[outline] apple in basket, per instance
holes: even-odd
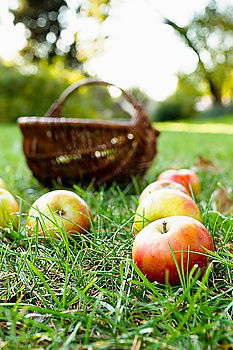
[[[64,231],[75,238],[78,233],[84,233],[89,231],[90,227],[90,221],[91,213],[88,206],[84,200],[72,191],[62,190],[57,190],[46,193],[34,202],[34,203],[29,211],[27,222],[29,229],[29,234],[36,234],[38,228],[38,235],[41,235],[45,237],[56,237],[60,238]]]
[[[19,212],[19,207],[17,202],[12,194],[8,191],[2,188],[0,188],[0,227],[7,227],[9,223],[12,223],[14,227],[15,226],[16,226],[18,221],[17,218],[16,213]]]
[[[148,195],[157,190],[165,188],[173,189],[178,190],[188,195],[189,194],[185,187],[178,183],[170,180],[158,180],[148,185],[142,192],[139,198],[139,203]]]
[[[194,275],[199,269],[201,274],[207,268],[209,260],[207,250],[214,251],[214,247],[211,235],[203,225],[198,221],[192,218],[185,216],[172,216],[174,217],[165,218],[154,221],[144,228],[136,237],[133,244],[132,255],[135,263],[141,271],[147,278],[151,282],[156,281],[163,284],[168,283],[171,285],[176,285],[180,284],[179,273],[176,264],[178,265],[180,273],[185,279],[190,271],[194,268]]]
[[[189,169],[168,169],[160,174],[158,178],[158,180],[170,180],[179,183],[185,187],[189,193],[190,195],[191,193],[191,189],[196,196],[200,193],[200,184],[199,179],[195,172],[193,170]]]
[[[158,219],[177,215],[182,216],[189,216],[201,221],[201,217],[200,212],[198,207],[192,198],[184,193],[180,191],[172,189],[168,189],[164,188],[151,193],[140,202],[136,212],[134,220],[133,229],[135,235],[151,222]]]

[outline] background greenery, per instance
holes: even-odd
[[[65,68],[63,61],[58,59],[50,66],[47,61],[42,61],[36,65],[27,65],[22,68],[11,66],[0,65],[0,88],[1,92],[0,99],[0,122],[15,122],[19,116],[43,116],[47,110],[57,99],[67,86],[85,76],[77,70],[73,70],[69,68]],[[94,87],[83,87],[69,98],[62,111],[62,114],[67,117],[73,117],[97,119],[129,118],[129,114],[121,106],[121,99],[112,98],[107,89],[100,86]],[[136,88],[136,94],[141,92]],[[140,100],[137,94],[137,100]]]
[[[21,60],[18,60],[18,64],[0,62],[0,122],[13,122],[21,115],[35,115],[42,116],[63,90],[71,83],[82,78],[86,75],[82,64],[98,53],[101,49],[104,38],[97,37],[84,45],[79,39],[78,33],[71,33],[72,40],[68,43],[62,39],[67,27],[65,16],[68,6],[66,0],[46,1],[25,0],[20,2],[18,9],[13,11],[15,23],[20,23],[25,26],[27,41],[25,48],[21,52]],[[157,103],[152,100],[136,87],[132,87],[131,91],[138,101],[146,105],[153,121],[160,121],[210,117],[233,114],[233,55],[232,44],[233,18],[233,6],[222,7],[214,0],[210,0],[204,11],[196,14],[185,27],[181,27],[174,22],[167,18],[163,19],[164,23],[172,28],[194,54],[197,58],[197,66],[193,72],[185,73],[181,71],[177,73],[178,82],[176,91],[164,101]],[[126,117],[125,112],[121,113],[117,104],[113,106],[108,92],[97,89],[85,89],[81,95],[73,97],[64,111],[64,115],[86,118],[99,118]],[[87,0],[84,4],[77,4],[72,7],[73,15],[76,16],[77,21],[85,17],[91,17],[100,24],[108,17],[111,4],[111,0]],[[206,105],[212,103],[209,111],[200,112]]]
[[[74,82],[83,78],[85,76],[79,70],[75,70],[65,67],[64,62],[60,59],[56,59],[52,65],[46,61],[42,61],[38,64],[28,64],[23,67],[17,67],[13,65],[5,65],[0,63],[0,122],[8,123],[15,122],[19,116],[43,116],[52,103],[56,101],[65,88]],[[230,103],[226,106],[216,105],[209,110],[202,113],[198,113],[194,111],[194,98],[195,94],[192,94],[192,88],[182,93],[178,88],[177,92],[166,100],[157,104],[138,88],[132,88],[129,91],[138,102],[146,106],[150,116],[153,121],[181,120],[190,121],[207,121],[211,118],[218,122],[221,116],[228,116],[229,123],[233,114],[233,107]],[[63,116],[69,116],[83,118],[103,119],[122,118],[128,118],[129,116],[123,104],[122,95],[118,98],[112,97],[107,88],[97,87],[80,88],[80,91],[73,94],[68,100],[62,112]]]
[[[70,2],[65,0],[43,0],[39,1],[35,0],[19,0],[19,5],[17,9],[12,11],[14,15],[14,23],[23,23],[26,29],[27,39],[27,44],[24,48],[21,53],[28,61],[38,62],[42,59],[47,59],[50,63],[53,58],[58,56],[63,57],[67,65],[74,68],[82,67],[82,63],[99,50],[98,46],[101,46],[101,38],[97,37],[88,43],[89,45],[85,48],[80,46],[80,41],[77,32],[71,32],[69,38],[62,36],[68,27],[66,16],[67,11],[71,11],[77,22],[84,17],[93,17],[99,24],[108,17],[111,0],[98,0],[74,1]]]

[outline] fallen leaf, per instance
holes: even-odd
[[[228,242],[227,246],[226,244],[226,249],[228,249],[232,255],[233,253],[233,243],[232,242]]]
[[[204,158],[201,154],[192,168],[193,170],[197,171],[201,171],[215,173],[219,173],[220,171],[219,167],[213,162],[212,161],[205,158]]]
[[[229,214],[233,215],[233,199],[230,197],[232,193],[232,188],[230,187],[226,187],[228,188],[220,188],[215,190],[212,195],[213,203],[212,201],[213,207],[213,209],[223,214]]]

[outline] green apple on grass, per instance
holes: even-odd
[[[158,180],[151,183],[143,190],[139,198],[139,203],[147,196],[155,191],[166,188],[169,189],[173,189],[178,190],[184,193],[189,195],[189,194],[185,187],[178,183],[173,181],[164,179],[165,180]]]
[[[14,227],[15,226],[17,225],[17,218],[16,213],[19,212],[19,207],[17,202],[13,195],[8,191],[2,188],[0,188],[0,227],[4,228],[8,226],[8,224],[12,222]]]
[[[199,209],[197,205],[192,198],[188,195],[178,190],[164,188],[151,193],[147,196],[139,203],[134,220],[133,229],[134,233],[136,234],[142,230],[144,226],[155,220],[172,216],[188,216],[201,221],[201,217]]]
[[[90,220],[91,212],[86,202],[74,192],[65,190],[54,190],[43,195],[38,199],[37,199],[30,209],[27,224],[29,228],[29,233],[33,234],[38,227],[38,234],[47,237],[60,237],[61,230],[65,231],[69,235],[77,238],[77,233],[84,233],[90,230]]]

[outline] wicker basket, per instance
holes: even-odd
[[[33,175],[40,181],[47,184],[53,180],[65,182],[68,180],[76,180],[89,181],[94,178],[96,185],[110,180],[125,181],[132,175],[143,174],[148,168],[156,153],[156,139],[159,134],[157,130],[153,129],[144,108],[140,105],[124,90],[120,89],[124,96],[133,106],[134,114],[130,121],[126,122],[101,121],[60,117],[61,108],[64,104],[69,95],[82,86],[94,84],[109,86],[114,85],[107,82],[87,78],[70,85],[62,94],[58,100],[50,107],[44,117],[22,117],[18,119],[18,123],[22,131],[24,137],[23,146],[28,165],[32,171]]]

